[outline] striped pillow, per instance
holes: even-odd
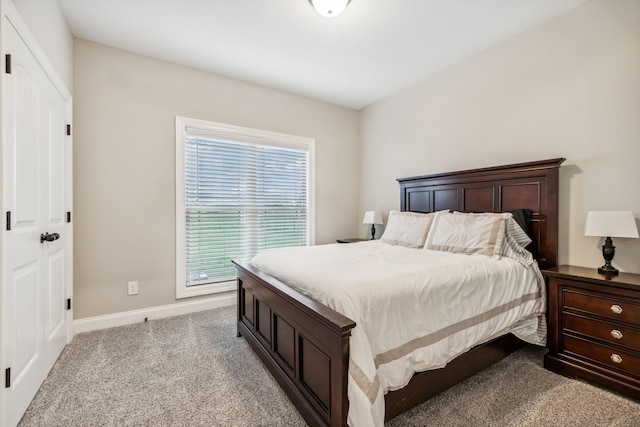
[[[524,248],[530,244],[532,240],[513,217],[508,219],[507,224],[507,229],[506,231],[508,235],[512,237],[517,244]]]
[[[533,255],[529,251],[525,249],[532,241],[531,239],[524,231],[517,221],[511,218],[507,222],[505,240],[503,245],[502,256],[508,257],[513,259],[525,266],[531,265],[534,261]]]

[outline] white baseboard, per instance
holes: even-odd
[[[75,320],[73,324],[74,334],[113,327],[126,325],[145,321],[145,318],[149,320],[162,318],[186,314],[194,312],[229,306],[236,304],[237,299],[235,293],[199,300],[172,304],[141,309]]]

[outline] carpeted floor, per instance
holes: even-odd
[[[18,426],[225,426],[249,427],[305,426],[304,421],[244,340],[236,337],[235,307],[225,308],[77,335],[64,351]],[[640,427],[640,403],[585,383],[556,375],[542,368],[543,349],[527,347],[461,384],[387,423],[387,427],[424,426],[615,426]]]

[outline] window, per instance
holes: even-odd
[[[177,279],[176,292],[177,298],[235,290],[235,269],[230,259],[250,259],[260,251],[272,248],[313,244],[313,165],[314,139],[299,137],[185,118],[176,117],[176,213]]]

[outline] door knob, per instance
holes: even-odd
[[[61,236],[57,233],[54,233],[50,234],[47,232],[43,234],[41,234],[40,238],[40,242],[42,243],[45,241],[51,242],[59,239],[60,237]]]

